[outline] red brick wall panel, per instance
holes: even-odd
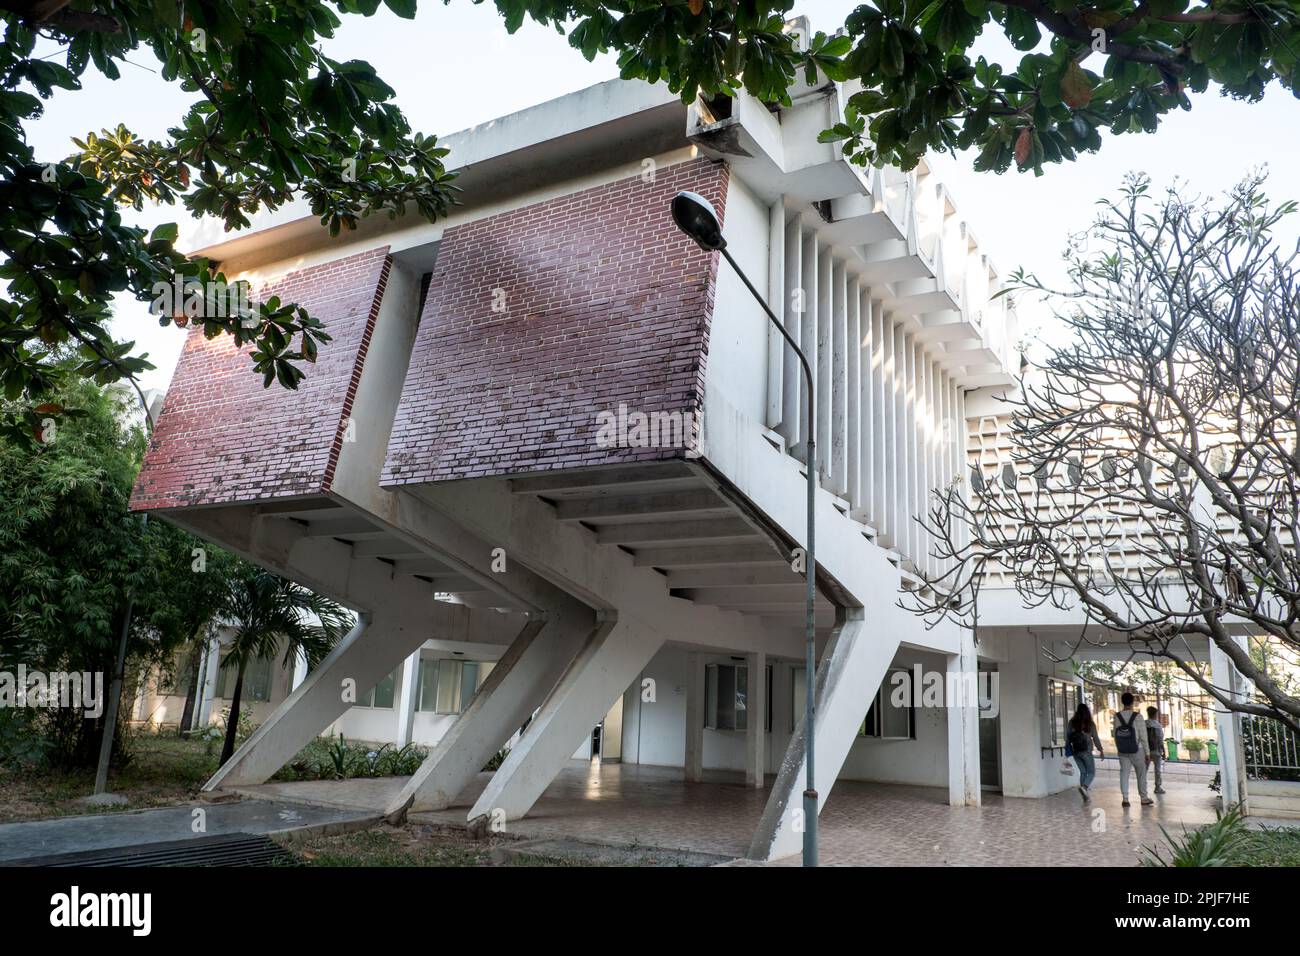
[[[133,492],[132,508],[141,510],[248,501],[321,492],[329,486],[390,266],[387,246],[285,275],[256,291],[256,300],[278,295],[282,301],[300,303],[323,322],[333,340],[320,346],[316,363],[304,365],[306,376],[295,392],[275,384],[263,389],[262,376],[253,370],[248,347],[237,349],[228,335],[207,339],[197,328],[187,338]]]
[[[596,444],[597,414],[625,403],[631,411],[692,413],[701,409],[717,255],[701,252],[674,227],[669,214],[670,199],[685,188],[706,196],[722,215],[727,183],[726,166],[701,158],[658,169],[653,183],[633,176],[450,228],[443,235],[391,439],[382,482],[386,485],[570,468],[683,456],[683,448],[602,448]],[[493,311],[494,290],[504,290],[505,311]]]

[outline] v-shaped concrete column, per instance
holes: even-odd
[[[861,608],[840,610],[840,619],[824,652],[816,676],[816,770],[815,785],[819,796],[818,811],[828,796],[853,743],[870,701],[885,675],[897,647],[896,641],[871,639]],[[801,717],[747,855],[752,859],[767,860],[795,854],[801,847],[804,824],[801,801],[805,785],[806,728]]]
[[[473,780],[487,762],[541,704],[598,627],[595,613],[575,601],[526,626],[496,665],[470,704],[387,808],[390,817],[408,810],[423,811],[445,809]]]
[[[645,667],[663,644],[663,634],[632,622],[603,620],[574,658],[561,679],[469,813],[471,823],[484,817],[492,824],[524,816],[613,703]]]

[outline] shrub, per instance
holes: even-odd
[[[1166,860],[1160,847],[1147,847],[1143,865],[1157,867],[1219,867],[1235,865],[1246,848],[1249,834],[1246,828],[1240,805],[1234,805],[1219,815],[1214,823],[1190,830],[1184,825],[1181,838],[1175,838],[1162,826],[1161,831],[1169,845],[1170,857]]]
[[[428,750],[413,743],[398,748],[389,742],[378,747],[348,741],[340,734],[334,738],[317,738],[307,745],[275,777],[280,780],[307,780],[369,778],[412,775],[427,756]]]

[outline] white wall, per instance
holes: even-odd
[[[1062,791],[1078,784],[1078,775],[1068,776],[1060,771],[1065,760],[1061,750],[1045,752],[1046,705],[1044,679],[1048,675],[1070,680],[1073,676],[1068,664],[1055,664],[1043,651],[1042,642],[1028,631],[981,633],[979,650],[980,658],[996,661],[999,675],[999,707],[1002,792],[1006,796],[1039,797]]]
[[[625,695],[623,751],[625,762],[680,767],[685,763],[686,666],[687,651],[677,647],[665,647],[655,656]],[[857,737],[839,778],[934,786],[947,786],[946,710],[940,708],[919,708],[916,712],[916,739],[903,741]],[[790,741],[792,726],[792,679],[799,662],[781,659],[768,659],[773,666],[772,731],[767,734],[766,766],[769,774],[774,773]],[[744,731],[704,730],[703,766],[707,770],[745,771]],[[895,667],[909,667],[919,662],[928,670],[943,672],[943,657],[905,649],[894,660]],[[641,677],[655,679],[656,702],[641,702]],[[701,663],[738,663],[729,656],[701,654]],[[865,719],[875,688],[862,692],[862,715]]]

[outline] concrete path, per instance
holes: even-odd
[[[349,829],[374,823],[379,815],[364,810],[315,807],[261,799],[224,803],[206,803],[119,813],[105,813],[0,825],[0,865],[26,859],[91,850],[154,844],[200,837],[241,833],[273,835],[301,831],[303,835]]]
[[[1167,781],[1168,792],[1156,806],[1121,808],[1117,783],[1098,778],[1092,803],[1085,806],[1075,789],[1041,799],[1016,799],[985,792],[983,807],[949,808],[946,788],[838,781],[821,816],[821,860],[826,865],[1000,866],[1138,865],[1145,847],[1162,843],[1161,825],[1174,833],[1215,819],[1215,795],[1203,782]],[[575,761],[558,776],[526,818],[506,823],[506,833],[525,839],[575,840],[595,844],[660,849],[733,858],[744,854],[766,800],[767,790],[744,787],[743,775],[708,772],[703,783],[687,784],[680,769]],[[386,780],[321,781],[268,784],[242,791],[265,798],[379,809],[402,782],[395,778]],[[491,774],[481,774],[448,811],[411,814],[412,821],[463,827],[467,809],[482,791]],[[797,856],[781,862],[798,863]]]

